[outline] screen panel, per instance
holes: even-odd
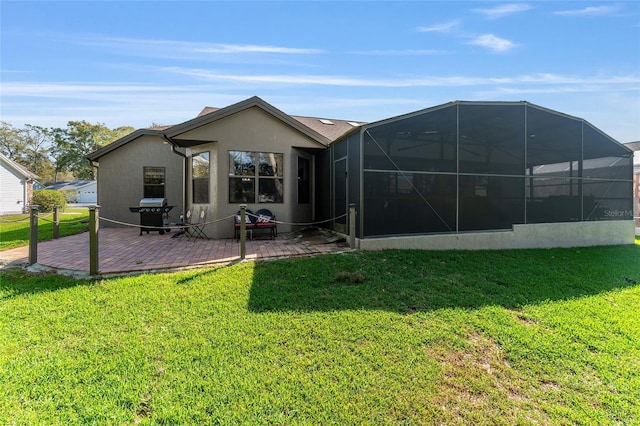
[[[580,180],[560,177],[553,177],[551,178],[530,178],[526,179],[527,211],[527,223],[540,223],[571,222],[580,221],[582,217],[582,210],[580,186]]]
[[[524,105],[460,105],[459,114],[459,169],[461,173],[488,174],[507,174],[524,175],[525,129],[525,110]]]
[[[455,106],[444,108],[425,112],[411,117],[374,127],[365,132],[364,139],[364,168],[375,170],[396,170],[434,172],[456,172],[456,125],[457,115]]]
[[[478,175],[466,175],[460,177],[459,222],[459,231],[510,229],[513,224],[524,224],[524,177],[497,177]]]
[[[528,107],[527,112],[527,174],[532,175],[579,177],[579,162],[582,157],[582,121],[534,107]]]
[[[442,175],[389,172],[365,172],[364,204],[365,208],[364,223],[364,236],[423,233],[448,232],[455,232],[456,192],[456,176],[448,174]]]

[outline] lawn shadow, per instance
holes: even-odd
[[[263,262],[256,264],[247,308],[254,312],[294,311],[378,310],[406,313],[452,308],[474,309],[494,304],[514,310],[528,304],[582,297],[640,284],[640,245],[566,249],[477,251],[441,251],[395,250],[376,252],[355,252],[321,257]]]
[[[53,273],[34,273],[21,269],[11,269],[0,272],[0,301],[7,300],[24,294],[50,292],[74,287],[94,284],[95,280],[70,279],[66,276]]]
[[[236,260],[233,260],[227,263],[208,267],[205,269],[198,269],[193,273],[182,278],[176,281],[176,285],[185,285],[197,280],[204,278],[212,278],[224,267],[231,266],[242,262],[241,258]]]

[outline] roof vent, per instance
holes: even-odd
[[[319,119],[320,122],[327,125],[333,125],[334,123],[332,121],[325,119]]]

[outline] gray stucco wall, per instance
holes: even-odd
[[[290,223],[308,222],[312,220],[313,207],[309,204],[299,205],[297,198],[297,160],[299,155],[312,160],[312,155],[302,150],[306,148],[318,149],[322,146],[259,108],[249,108],[238,113],[203,126],[174,138],[174,140],[195,140],[204,142],[187,150],[187,156],[209,150],[211,163],[210,202],[208,206],[207,222],[233,215],[238,210],[239,204],[229,203],[229,151],[273,152],[283,154],[284,180],[284,203],[249,203],[248,208],[255,211],[261,208],[267,208],[275,214],[278,220],[287,223],[278,225],[278,232],[288,232],[292,230]],[[211,224],[206,227],[206,235],[211,238],[233,238],[233,222],[230,218],[221,222]],[[188,205],[191,205],[191,176],[189,170],[187,178],[187,191]],[[196,204],[196,212],[200,206]]]
[[[138,205],[143,196],[143,170],[144,166],[165,167],[166,177],[165,197],[170,205],[175,205],[169,216],[171,222],[177,222],[180,214],[183,210],[184,174],[183,158],[172,152],[171,146],[163,141],[159,136],[144,135],[99,158],[98,177],[98,203],[100,207],[100,217],[128,223],[139,224],[139,214],[129,212],[129,207]],[[106,227],[118,226],[102,220],[100,225]]]

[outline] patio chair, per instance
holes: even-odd
[[[206,219],[208,210],[208,206],[201,206],[198,216],[196,220],[190,228],[189,236],[188,240],[197,238],[201,238],[208,239],[208,237],[204,231],[204,227],[206,223]]]
[[[246,208],[245,213],[245,230],[251,230],[255,229],[256,225],[253,216],[254,216],[252,211]],[[234,237],[238,240],[240,239],[241,217],[241,213],[239,210],[234,217]]]
[[[276,238],[277,234],[277,227],[276,218],[274,214],[270,210],[266,209],[261,209],[256,212],[255,217],[255,229],[265,229],[270,231],[271,240]]]

